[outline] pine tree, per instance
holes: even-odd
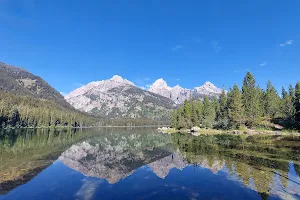
[[[192,123],[191,119],[192,113],[192,109],[191,105],[188,100],[185,100],[184,103],[184,108],[183,106],[184,112],[184,117],[185,123],[185,127],[190,128],[192,127]]]
[[[199,116],[197,110],[198,109],[197,106],[197,102],[193,100],[192,102],[191,100],[191,104],[192,112],[191,119],[193,126],[199,126],[200,122]]]
[[[282,94],[281,92],[282,96],[283,100],[288,94],[288,92],[284,89],[286,88],[282,87]]]
[[[243,106],[244,106],[246,121],[247,121],[247,125],[252,126],[261,116],[260,101],[258,89],[256,88],[256,84],[255,80],[253,76],[250,72],[248,72],[245,77],[243,82],[242,93]]]
[[[177,128],[178,126],[178,111],[177,110],[173,110],[171,116],[171,125],[173,128]]]
[[[271,118],[275,118],[275,117],[279,112],[280,105],[279,107],[280,100],[280,97],[279,97],[277,92],[275,88],[270,81],[268,81],[267,86],[267,88],[264,95],[265,102],[264,107],[265,112],[267,116]]]
[[[289,96],[291,95],[283,89],[282,95],[281,106],[281,113],[283,117],[290,121],[295,117],[296,109],[295,111],[295,106],[293,101],[293,97]]]
[[[199,125],[202,124],[203,118],[203,102],[202,101],[198,101],[197,105],[197,109],[196,110],[199,122],[198,123]]]
[[[214,96],[212,102],[213,106],[215,110],[216,115],[216,117],[218,113],[219,115],[220,111],[220,103],[217,97]]]
[[[242,102],[242,95],[237,85],[235,84],[232,90],[230,87],[230,90],[228,94],[228,99],[227,104],[228,110],[228,114],[231,124],[237,126],[235,127],[239,127],[243,123],[244,119],[244,108]]]
[[[213,128],[214,123],[216,115],[215,109],[213,103],[209,101],[208,97],[206,96],[204,97],[203,106],[203,124],[204,126],[209,128]]]
[[[227,100],[227,96],[224,90],[223,90],[218,101],[219,101],[219,109],[217,113],[216,112],[217,116],[216,128],[224,129],[228,129],[228,115]]]
[[[300,82],[297,82],[295,89],[295,107],[296,113],[295,118],[297,125],[297,126],[300,130]]]
[[[220,110],[218,114],[218,119],[226,119],[228,117],[227,108],[227,97],[225,91],[226,90],[223,90],[220,96],[219,101],[220,106]]]
[[[260,116],[266,116],[265,104],[265,92],[264,90],[259,87],[261,86],[257,86],[256,89],[257,98],[259,99],[259,104],[258,111]]]

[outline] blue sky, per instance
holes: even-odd
[[[241,84],[246,71],[250,70],[255,76],[259,84],[264,87],[268,79],[272,81],[277,89],[300,80],[300,1],[296,0],[276,1],[272,0],[254,0],[250,1],[232,0],[191,1],[173,0],[131,0],[125,1],[101,0],[75,0],[71,1],[63,0],[0,0],[0,61],[14,65],[20,66],[43,78],[59,91],[67,93],[83,84],[96,80],[108,79],[115,74],[121,75],[140,86],[145,86],[162,77],[172,86],[177,84],[189,88],[202,85],[206,81],[210,81],[218,86],[227,88],[235,83]]]

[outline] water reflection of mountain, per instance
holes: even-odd
[[[89,129],[78,132],[70,130],[41,130],[24,130],[20,133],[12,131],[7,133],[0,133],[0,193],[6,193],[16,187],[29,181],[58,158],[66,165],[80,172],[85,175],[105,179],[113,185],[134,173],[136,169],[146,165],[160,178],[169,181],[168,176],[174,176],[172,169],[183,170],[183,176],[187,167],[192,166],[206,168],[217,176],[227,174],[226,177],[258,192],[264,200],[271,194],[283,199],[300,199],[300,148],[299,137],[284,136],[250,136],[246,137],[230,135],[202,135],[198,137],[181,134],[166,135],[157,133],[152,129]]]
[[[177,169],[182,170],[188,166],[200,167],[205,168],[216,174],[223,169],[229,173],[228,177],[242,183],[246,186],[256,191],[261,195],[262,199],[267,199],[270,194],[276,195],[282,198],[300,198],[299,156],[294,154],[299,152],[298,143],[291,142],[291,138],[273,138],[267,137],[247,138],[243,138],[235,136],[207,136],[193,137],[186,135],[174,135],[170,136],[155,134],[128,134],[126,135],[106,135],[74,145],[66,151],[60,156],[60,160],[70,167],[80,172],[85,175],[105,179],[110,183],[113,184],[131,175],[138,168],[147,164],[159,178],[165,179],[169,174],[171,169]],[[290,171],[294,171],[299,174],[291,174]]]
[[[87,176],[90,176],[105,179],[112,184],[117,182],[132,174],[135,169],[165,157],[171,154],[171,141],[169,136],[158,134],[157,133],[139,134],[131,133],[133,134],[121,134],[117,135],[105,134],[87,141],[80,143],[74,145],[62,154],[59,158],[64,164]]]

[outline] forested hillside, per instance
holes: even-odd
[[[82,126],[88,126],[96,124],[98,121],[98,119],[81,112],[77,111],[70,107],[66,107],[50,100],[43,99],[30,97],[31,96],[18,95],[6,92],[0,92],[0,128],[13,127],[38,127],[61,126],[71,126],[75,127]]]
[[[288,128],[294,129],[296,128],[300,129],[300,82],[298,82],[294,88],[291,84],[288,89],[288,91],[283,87],[281,97],[269,80],[265,90],[261,89],[256,83],[255,79],[249,71],[244,79],[241,91],[236,83],[227,94],[223,91],[220,98],[215,98],[211,101],[206,97],[201,101],[193,100],[185,101],[183,106],[172,112],[172,126],[178,129],[187,128],[194,126],[223,129],[238,128],[245,126],[250,128],[253,127],[269,128],[276,123]]]
[[[71,126],[76,127],[81,126],[94,125],[99,120],[94,117],[76,110],[68,103],[67,103],[62,95],[41,78],[32,74],[24,69],[6,64],[0,62],[0,128],[17,127],[39,127],[62,126]]]
[[[36,76],[29,72],[24,69],[10,65],[0,62],[0,91],[6,91],[14,94],[31,96],[31,97],[51,100],[59,104],[63,105],[67,107],[71,107],[65,100],[63,96],[57,91],[48,84],[48,83],[38,76]]]

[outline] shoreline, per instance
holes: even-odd
[[[300,132],[288,132],[277,130],[279,131],[267,130],[256,130],[252,129],[240,130],[228,130],[208,129],[203,129],[199,128],[197,131],[193,131],[190,129],[179,130],[172,128],[166,127],[162,127],[164,128],[158,128],[158,132],[160,132],[166,134],[182,133],[183,134],[190,134],[194,136],[204,135],[211,134],[222,134],[241,135],[246,135],[244,136],[253,135],[287,135],[300,136]]]
[[[131,126],[117,126],[109,125],[107,126],[94,126],[80,127],[66,126],[62,126],[50,127],[52,126],[46,127],[16,127],[4,128],[0,128],[0,132],[2,130],[8,130],[25,129],[79,129],[96,128],[141,128],[145,127],[145,128],[149,127],[149,128],[151,127],[156,128],[154,127],[168,126],[170,125],[149,125]]]

